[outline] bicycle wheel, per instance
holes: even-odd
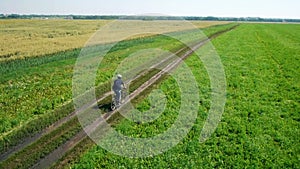
[[[112,111],[116,109],[117,107],[115,99],[115,96],[113,96],[111,104],[111,109]]]
[[[127,90],[122,90],[121,98],[122,102],[125,102],[127,98],[128,95]]]
[[[116,105],[115,102],[112,102],[111,105],[111,109],[112,111],[116,109]]]

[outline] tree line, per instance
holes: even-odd
[[[95,20],[99,19],[112,20],[118,19],[125,20],[145,20],[149,21],[154,20],[177,20],[206,21],[238,21],[259,22],[300,22],[300,19],[293,19],[275,18],[271,18],[249,17],[220,17],[208,16],[204,17],[192,16],[178,17],[180,16],[138,16],[116,15],[39,15],[33,14],[29,15],[11,14],[0,14],[0,19],[72,19],[91,20]]]

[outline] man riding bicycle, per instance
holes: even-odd
[[[124,89],[125,87],[126,89],[124,82],[122,80],[122,75],[119,74],[118,73],[117,78],[114,82],[113,86],[113,90],[115,94],[115,98],[116,106],[119,106],[121,102],[121,98],[122,84]]]

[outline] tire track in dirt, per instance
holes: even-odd
[[[29,145],[40,139],[44,136],[49,134],[55,130],[75,117],[78,112],[82,110],[80,109],[81,110],[74,111],[67,116],[57,121],[53,124],[46,128],[40,132],[33,136],[28,137],[23,139],[24,141],[17,145],[11,148],[7,151],[4,153],[0,155],[0,161],[4,161],[5,160],[14,154],[20,151]],[[168,61],[174,59],[178,53],[182,52],[185,48],[182,48],[180,49],[172,55],[169,56],[160,61],[161,62],[156,63],[150,67],[150,69],[153,68],[157,67],[159,65],[163,64]],[[147,74],[147,70],[144,70],[139,74],[129,81],[125,81],[125,84],[128,84],[133,81],[137,79],[146,74]],[[104,93],[98,100],[97,98],[97,102],[99,102],[103,100],[112,94],[112,92],[111,91]],[[82,108],[83,109],[92,104],[94,103],[88,103],[87,105]]]
[[[193,47],[186,51],[182,57],[176,59],[169,64],[163,69],[153,76],[147,81],[137,89],[130,94],[129,97],[120,108],[102,115],[101,117],[96,119],[93,123],[89,125],[83,130],[70,140],[63,145],[61,146],[46,157],[35,164],[32,168],[45,168],[49,166],[62,157],[66,153],[76,146],[78,144],[85,138],[89,135],[97,128],[99,128],[99,126],[104,125],[104,121],[108,121],[111,118],[118,113],[119,109],[120,109],[127,104],[133,99],[146,89],[157,82],[162,76],[173,70],[185,59],[190,56],[193,52],[201,47],[207,43],[211,40],[219,36],[224,33],[232,30],[236,28],[239,25],[237,25],[230,28],[214,34],[208,38],[196,43]],[[182,52],[185,48],[183,48],[176,52],[176,54]],[[164,62],[160,62],[152,67],[154,68],[160,64]],[[148,73],[144,72],[140,74],[135,78],[141,77],[143,73]],[[90,105],[91,106],[96,104],[96,102],[95,102]],[[171,56],[167,58],[171,58],[173,56]]]
[[[159,62],[151,66],[150,68],[164,67],[161,71],[156,74],[129,95],[129,100],[125,103],[127,103],[132,99],[136,97],[143,91],[149,87],[157,81],[166,73],[170,71],[175,68],[186,58],[192,54],[194,50],[196,50],[211,40],[224,33],[233,29],[239,25],[237,25],[228,29],[218,32],[214,34],[208,38],[198,42],[190,49],[186,47],[184,47],[178,50],[173,54],[165,58]],[[60,146],[49,154],[44,158],[39,160],[32,168],[44,168],[49,166],[59,159],[63,157],[64,154],[72,149],[88,136],[86,130],[89,134],[105,121],[102,120],[108,120],[117,113],[117,110],[114,111],[109,113],[103,114],[102,118],[96,119],[92,124],[88,126],[83,130],[78,133],[72,138]],[[51,133],[57,129],[64,124],[68,122],[75,117],[77,113],[86,109],[94,105],[110,96],[113,93],[110,91],[105,93],[98,99],[94,102],[89,103],[84,106],[79,110],[73,111],[67,116],[59,120],[43,130],[32,137],[25,138],[26,141],[12,148],[8,151],[0,155],[0,159],[2,162],[14,154],[20,151],[29,145],[35,142],[45,136]],[[133,81],[147,74],[149,70],[144,70],[132,79],[129,81],[125,81],[126,85]],[[180,59],[177,55],[182,52],[185,52]]]

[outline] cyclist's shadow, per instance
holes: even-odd
[[[106,103],[108,104],[103,104],[94,106],[95,109],[100,109],[106,112],[108,112],[112,111],[111,108],[111,103]]]

